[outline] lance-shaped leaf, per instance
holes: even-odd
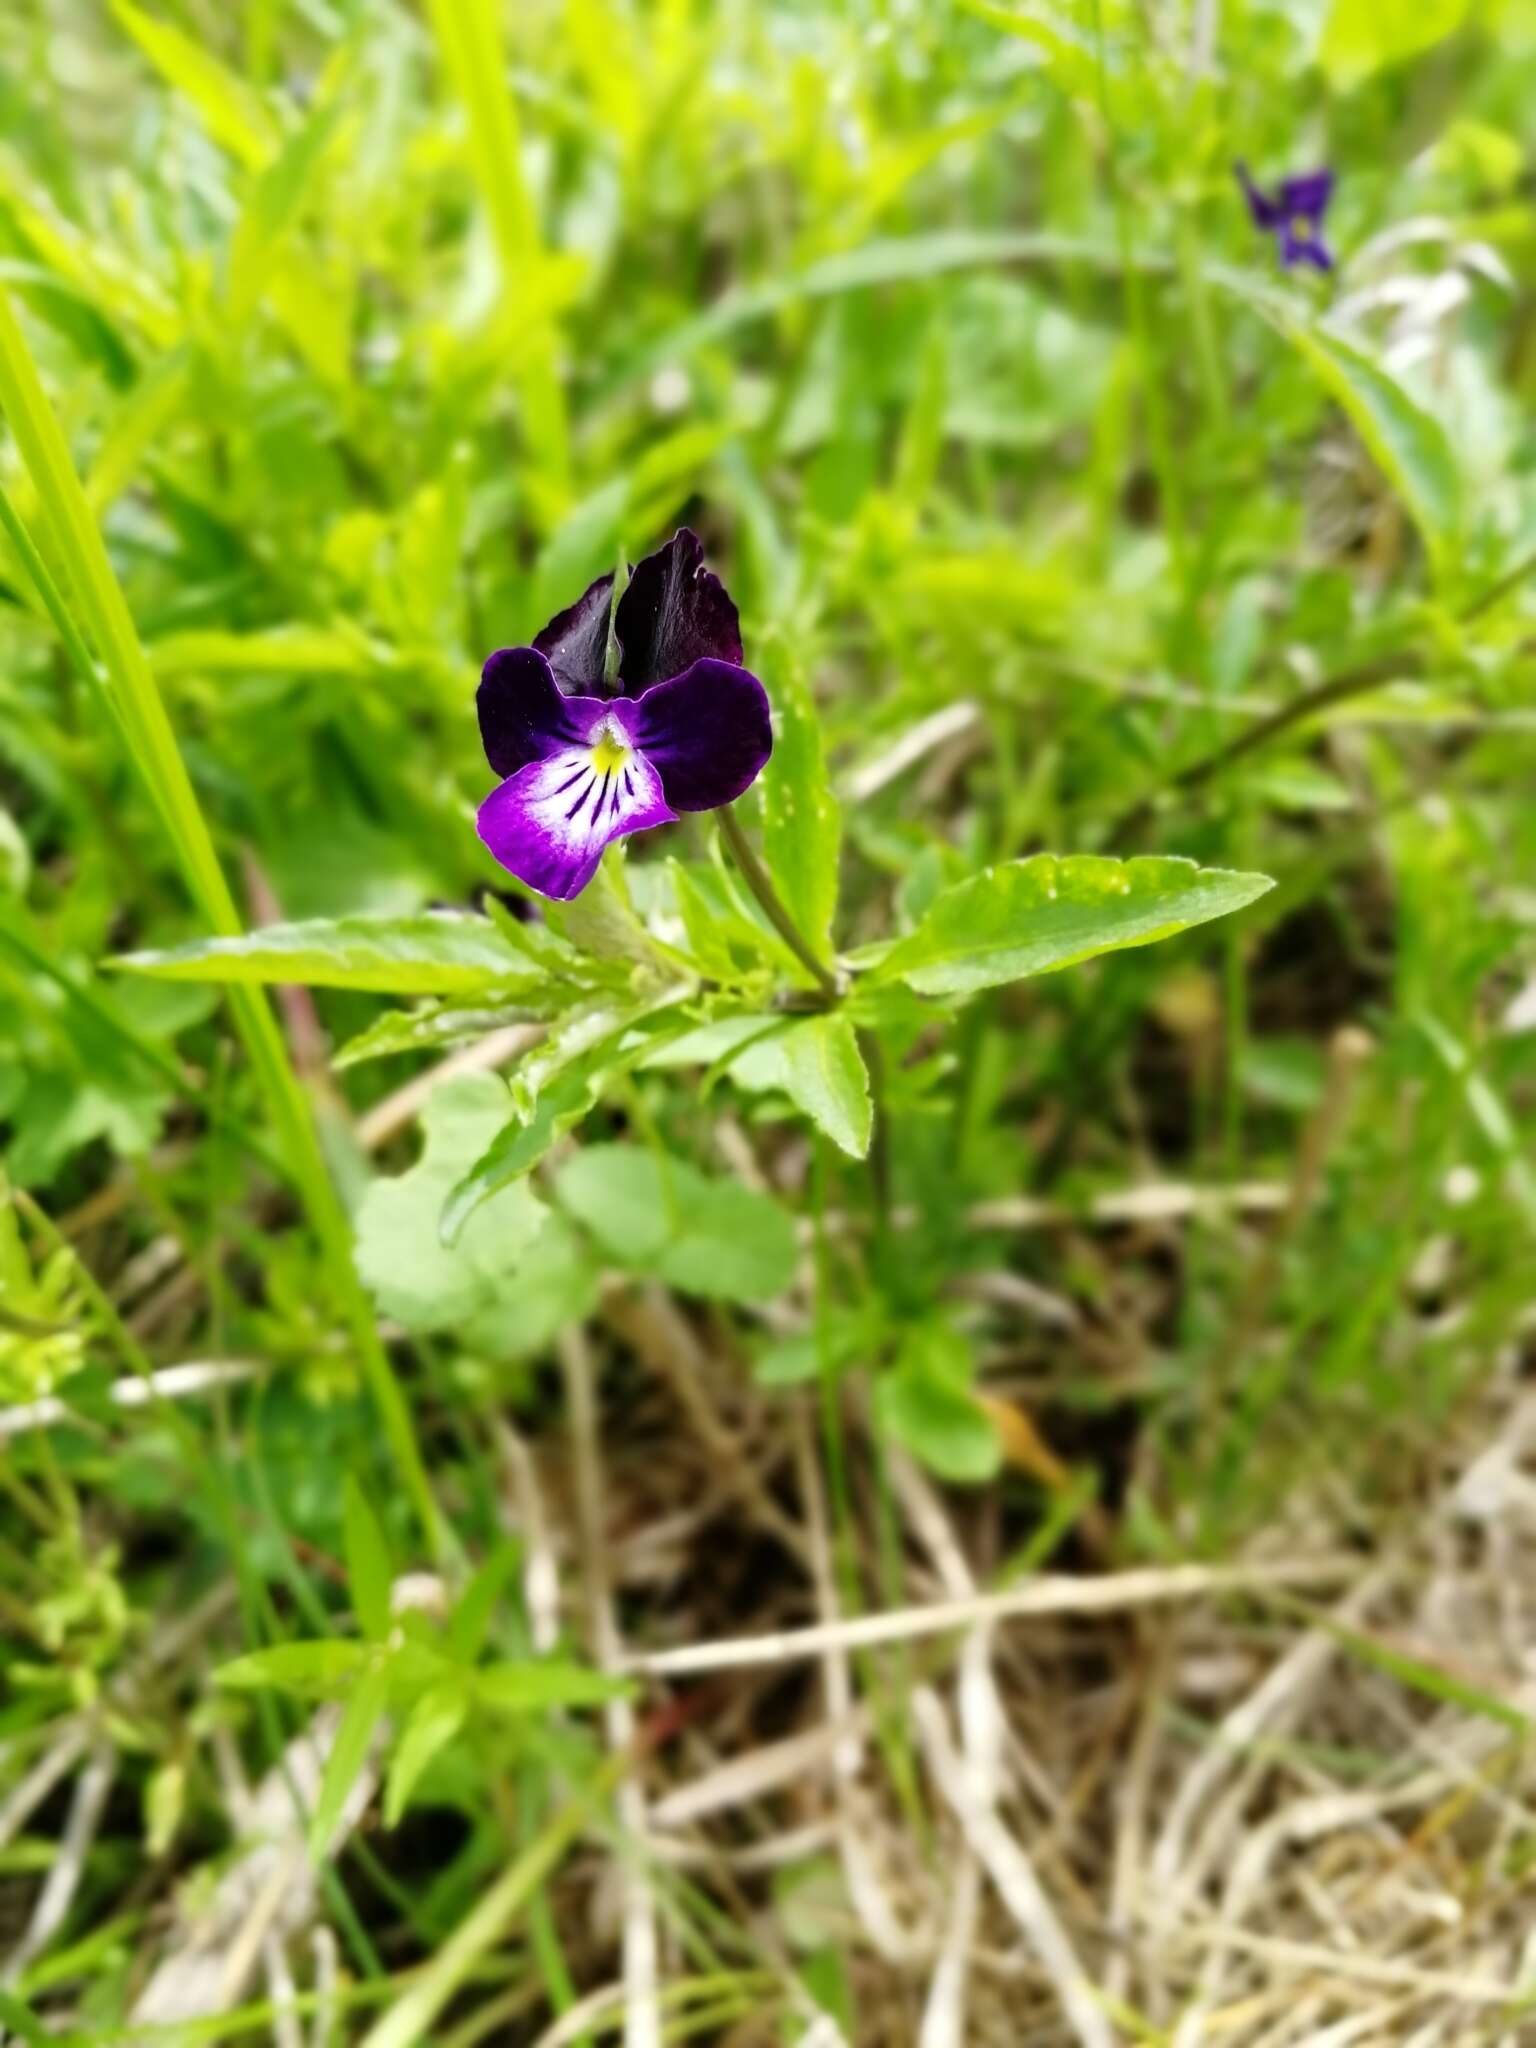
[[[238,937],[217,937],[118,957],[115,967],[160,978],[220,983],[280,983],[415,995],[471,995],[493,991],[533,992],[543,981],[511,947],[490,919],[459,913],[426,913],[403,917],[347,917],[276,924]]]
[[[1438,420],[1412,397],[1391,371],[1353,340],[1323,325],[1287,320],[1282,324],[1296,348],[1349,418],[1370,455],[1413,518],[1432,556],[1442,561],[1452,549],[1463,521],[1462,479],[1448,434]]]
[[[1042,855],[989,868],[937,896],[916,930],[887,953],[874,971],[877,980],[901,979],[924,995],[958,995],[1075,964],[1105,952],[1151,943],[1246,906],[1274,885],[1261,874],[1203,868],[1181,858],[1140,857],[1125,861],[1093,855]]]

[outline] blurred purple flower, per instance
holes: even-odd
[[[1322,223],[1334,189],[1334,172],[1326,168],[1284,179],[1269,193],[1254,182],[1241,160],[1234,169],[1243,189],[1255,228],[1275,235],[1281,262],[1288,269],[1307,262],[1324,272],[1333,269],[1333,258],[1322,238]]]
[[[772,752],[768,698],[759,680],[742,666],[737,610],[720,581],[703,566],[701,542],[686,528],[636,566],[613,614],[621,694],[610,694],[606,663],[613,577],[600,578],[524,647],[498,650],[485,663],[476,700],[482,739],[489,765],[503,780],[479,808],[476,831],[495,859],[526,885],[551,898],[569,900],[586,888],[610,840],[731,802],[753,782]]]

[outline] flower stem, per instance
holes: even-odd
[[[749,842],[733,807],[727,804],[718,813],[722,835],[736,866],[779,937],[810,975],[830,1004],[841,996],[840,985],[834,972],[822,961],[800,931],[778,893],[770,875]]]

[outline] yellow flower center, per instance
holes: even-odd
[[[628,757],[630,748],[613,723],[605,723],[599,730],[591,745],[590,759],[594,770],[600,775],[606,776],[620,768]]]

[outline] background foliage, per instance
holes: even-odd
[[[614,1690],[575,1596],[553,1635],[529,1601],[527,1500],[507,1477],[530,1458],[568,1531],[572,1361],[596,1369],[605,1450],[687,1436],[698,1410],[655,1411],[657,1315],[764,1465],[771,1557],[742,1494],[696,1539],[727,1557],[627,1589],[627,1632],[659,1644],[807,1614],[786,1562],[806,1507],[785,1481],[795,1417],[813,1425],[846,1607],[918,1598],[885,1471],[903,1449],[984,1500],[988,1570],[1095,1567],[1297,1544],[1297,1500],[1336,1489],[1361,1534],[1411,1510],[1414,1471],[1516,1334],[1529,1291],[1536,822],[1526,557],[1536,542],[1531,125],[1536,16],[1526,0],[1041,6],[648,0],[247,0],[243,7],[42,0],[0,14],[0,407],[7,420],[0,592],[0,1620],[0,1922],[9,2026],[60,2013],[88,2040],[125,2039],[179,1885],[206,1892],[240,1836],[229,1758],[259,1776],[322,1697],[344,1701],[331,1767],[301,1805],[345,1958],[333,2039],[463,2039],[525,1986],[527,2035],[610,1975],[610,1940],[548,1872],[613,1794]],[[638,840],[580,904],[529,920],[471,830],[488,782],[471,710],[478,663],[687,518],[728,582],[780,723],[775,764],[742,816],[812,949],[870,970],[834,1015],[782,1008],[805,978],[737,885],[708,818]],[[1214,927],[1043,977],[974,967],[1018,933],[1019,901],[966,912],[957,968],[940,892],[1037,852],[1172,857],[1273,877],[1274,889]],[[857,2039],[889,2038],[785,1909],[733,1947],[741,1893],[668,1879],[672,1989],[796,2037],[817,2000]],[[1238,156],[1262,175],[1333,164],[1335,276],[1278,275],[1231,176]],[[58,1917],[38,1928],[38,1878],[81,1810],[79,1758],[104,1774]],[[329,1857],[330,1843],[387,1722],[382,1816]],[[613,1486],[609,1539],[685,1503]],[[921,1795],[894,1734],[881,1783],[922,1839]],[[861,1673],[889,1727],[911,1672]],[[391,1582],[432,1570],[425,1608],[391,1615]],[[408,1084],[466,1050],[468,1069],[427,1094]],[[204,1363],[190,1399],[144,1375]],[[38,1799],[3,1800],[67,1751]]]

